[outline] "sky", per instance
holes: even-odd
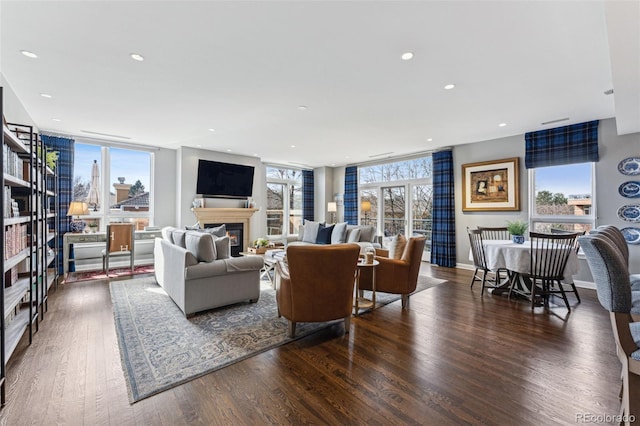
[[[140,180],[147,191],[149,190],[150,174],[150,161],[148,152],[123,149],[119,148],[110,148],[111,154],[111,174],[110,178],[111,184],[116,183],[118,177],[125,177],[125,183],[135,184],[136,180]],[[84,181],[89,182],[91,178],[91,169],[94,160],[98,160],[101,181],[105,175],[101,163],[101,147],[94,145],[76,143],[75,147],[74,168],[74,177],[81,176]],[[113,191],[112,185],[110,185],[111,190]]]
[[[580,163],[582,164],[567,165],[551,167],[535,168],[536,180],[536,192],[542,190],[547,190],[553,193],[561,193],[565,195],[591,194],[591,163]]]

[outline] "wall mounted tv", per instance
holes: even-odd
[[[197,184],[196,193],[204,196],[217,197],[232,197],[236,198],[245,197],[250,197],[252,193],[254,171],[254,167],[250,166],[211,161],[200,159],[198,165]]]

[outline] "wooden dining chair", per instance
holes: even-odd
[[[106,248],[102,251],[103,265],[103,269],[108,275],[109,269],[109,261],[111,257],[121,257],[130,256],[130,265],[132,272],[134,269],[134,250],[135,246],[134,241],[134,224],[128,223],[113,223],[107,225],[107,235]]]
[[[609,312],[616,348],[617,355],[622,365],[622,382],[620,416],[625,425],[630,425],[629,420],[640,417],[640,347],[636,344],[640,339],[640,329],[634,321],[631,314],[632,304],[632,293],[625,259],[622,253],[610,239],[600,234],[590,234],[578,238],[580,243],[593,277],[599,302]]]
[[[480,281],[482,285],[481,290],[481,294],[482,296],[487,283],[490,286],[495,288],[500,283],[499,278],[499,274],[488,268],[485,253],[483,239],[483,230],[479,229],[467,229],[469,237],[470,245],[475,269],[470,286],[471,290],[476,281]]]
[[[565,290],[563,285],[565,267],[570,256],[574,253],[575,247],[576,234],[549,234],[530,232],[529,236],[531,244],[530,259],[531,266],[529,276],[531,280],[531,306],[533,310],[536,305],[536,294],[542,298],[544,306],[548,307],[550,296],[559,294],[563,299],[568,310],[570,311],[570,306],[566,294],[568,292],[573,292],[577,295],[575,284],[571,283],[572,290]]]
[[[490,240],[510,240],[511,238],[509,231],[507,227],[487,227],[479,226],[476,228],[482,231],[482,237],[483,241]],[[501,274],[504,273],[505,279],[508,278],[509,271],[505,268],[500,268],[495,271],[495,278],[498,285],[501,281]]]

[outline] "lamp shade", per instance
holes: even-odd
[[[337,203],[335,202],[328,202],[327,207],[327,211],[330,212],[337,212]]]
[[[69,206],[67,216],[77,216],[89,214],[88,206],[86,203],[77,201],[72,201]]]
[[[370,201],[362,201],[361,204],[361,210],[366,212],[371,211],[371,205]]]

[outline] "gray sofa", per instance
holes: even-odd
[[[381,248],[381,245],[377,242],[376,233],[376,227],[369,225],[347,225],[346,222],[327,225],[321,222],[305,221],[305,224],[300,226],[297,238],[294,238],[287,241],[288,246],[296,245],[325,244],[355,243],[359,245],[362,253],[366,247],[371,246],[375,248]],[[327,229],[332,226],[332,229]]]
[[[231,258],[229,237],[218,237],[206,232],[191,230],[189,231],[169,227],[162,229],[162,238],[155,238],[154,255],[155,280],[167,293],[188,318],[198,312],[244,301],[256,302],[260,295],[260,271],[263,266],[263,258],[255,256]]]

